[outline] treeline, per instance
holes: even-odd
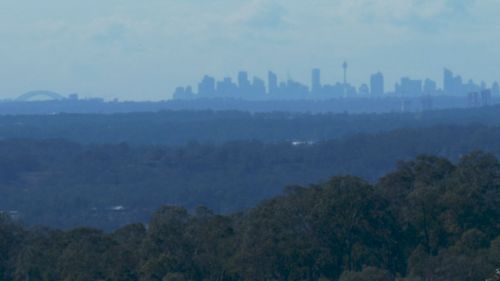
[[[500,106],[470,109],[456,109],[411,113],[360,114],[334,113],[315,114],[274,112],[266,113],[252,113],[237,111],[166,111],[154,113],[102,114],[64,114],[46,115],[0,116],[0,138],[30,138],[39,139],[62,138],[81,143],[116,143],[143,144],[183,145],[190,141],[207,142],[221,144],[229,141],[248,140],[256,140],[264,142],[299,141],[322,141],[364,133],[384,132],[402,128],[421,128],[439,125],[462,125],[479,124],[491,126],[500,126]]]
[[[132,222],[147,221],[156,208],[166,204],[173,204],[185,207],[191,210],[203,204],[218,213],[229,213],[252,207],[262,200],[281,194],[283,187],[292,184],[305,185],[326,180],[333,175],[356,175],[373,182],[394,168],[397,161],[411,159],[422,153],[441,156],[456,160],[462,155],[479,148],[500,156],[500,128],[475,126],[466,127],[440,126],[426,129],[404,129],[391,132],[369,135],[364,134],[342,139],[310,144],[293,145],[287,142],[267,144],[255,141],[232,142],[221,145],[193,143],[181,147],[161,146],[130,146],[126,144],[94,145],[84,145],[61,140],[34,141],[30,140],[0,140],[0,210],[11,212],[13,216],[28,225],[38,224],[63,228],[82,226],[91,226],[109,230]]]
[[[384,281],[402,280],[411,281],[457,281],[498,280],[495,269],[500,267],[500,165],[494,155],[477,152],[462,157],[456,165],[445,159],[432,156],[421,156],[412,161],[400,162],[397,169],[373,184],[352,176],[335,177],[323,184],[306,187],[296,186],[287,188],[286,194],[267,201],[250,210],[232,215],[218,215],[203,206],[192,212],[180,207],[163,207],[156,211],[148,224],[131,224],[111,233],[85,228],[63,231],[40,228],[24,229],[4,216],[0,220],[0,279],[5,281],[114,280],[202,281],[261,280],[293,281],[297,280]]]

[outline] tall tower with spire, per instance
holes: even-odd
[[[344,76],[344,84],[347,84],[347,72],[348,66],[347,62],[344,62],[342,65]]]
[[[343,96],[346,97],[347,95],[347,72],[348,66],[347,62],[344,62],[342,65],[344,77],[343,86]]]

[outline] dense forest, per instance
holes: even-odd
[[[262,200],[281,194],[284,187],[296,184],[304,185],[325,181],[331,176],[344,175],[356,175],[373,183],[386,173],[394,169],[398,160],[409,160],[420,154],[438,155],[456,161],[464,154],[479,149],[500,156],[500,128],[479,126],[438,126],[429,128],[401,129],[389,132],[372,134],[361,134],[324,142],[295,144],[288,142],[266,143],[255,141],[237,141],[220,144],[191,143],[183,146],[108,144],[85,145],[58,139],[40,141],[16,139],[0,141],[0,210],[11,213],[13,217],[28,225],[42,225],[61,228],[88,226],[111,230],[129,223],[147,221],[154,210],[165,204],[182,206],[191,211],[201,205],[206,206],[218,213],[226,214],[252,207]]]
[[[73,114],[0,116],[0,138],[33,138],[37,139],[62,138],[81,143],[108,143],[149,144],[182,145],[191,141],[218,143],[239,140],[256,140],[264,142],[297,141],[321,141],[363,133],[383,132],[403,128],[421,128],[439,125],[463,125],[480,124],[490,126],[500,126],[500,105],[481,108],[440,110],[415,113],[352,114],[344,113],[326,113],[320,114],[273,112],[261,113],[253,113],[237,111],[174,111],[116,114]]]
[[[410,281],[460,281],[499,280],[500,255],[500,163],[492,154],[474,152],[460,158],[456,164],[446,159],[430,156],[419,156],[415,160],[400,162],[395,170],[373,184],[353,176],[334,177],[322,184],[307,186],[289,186],[283,195],[268,200],[249,210],[231,215],[219,215],[202,206],[191,212],[181,207],[162,207],[155,212],[148,224],[131,224],[110,233],[88,228],[81,228],[65,231],[42,228],[23,228],[5,216],[0,217],[0,278],[5,281],[23,280],[40,281],[134,280],[169,281],[197,280],[202,281],[258,280],[297,281],[302,280],[383,281],[403,280]]]

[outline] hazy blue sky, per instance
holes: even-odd
[[[205,72],[220,78],[227,75],[235,76],[238,70],[247,69],[252,75],[265,76],[268,69],[273,69],[283,78],[289,77],[309,83],[310,69],[317,66],[323,69],[323,81],[332,82],[341,79],[341,62],[346,59],[350,64],[349,80],[356,83],[366,82],[370,73],[381,70],[391,86],[402,74],[417,78],[431,77],[441,82],[442,67],[447,66],[469,79],[491,81],[500,79],[500,0],[287,0],[133,0],[4,0],[0,9],[0,98],[13,97],[30,90],[46,89],[64,93],[77,92],[84,96],[143,100],[168,98],[176,85],[196,84]]]

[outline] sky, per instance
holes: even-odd
[[[341,63],[346,60],[349,64],[348,80],[357,85],[368,82],[370,74],[379,71],[384,73],[388,90],[402,75],[418,79],[429,77],[441,84],[443,67],[448,67],[468,79],[490,83],[500,79],[500,31],[500,0],[198,0],[9,0],[2,0],[0,11],[0,99],[13,98],[31,90],[50,90],[64,94],[77,93],[83,97],[102,97],[106,99],[135,100],[162,100],[170,98],[176,86],[196,85],[205,73],[220,79],[226,76],[236,77],[238,70],[248,70],[249,74],[265,78],[268,70],[274,70],[282,80],[290,78],[309,84],[311,68],[321,68],[323,83],[333,83],[342,79]]]

